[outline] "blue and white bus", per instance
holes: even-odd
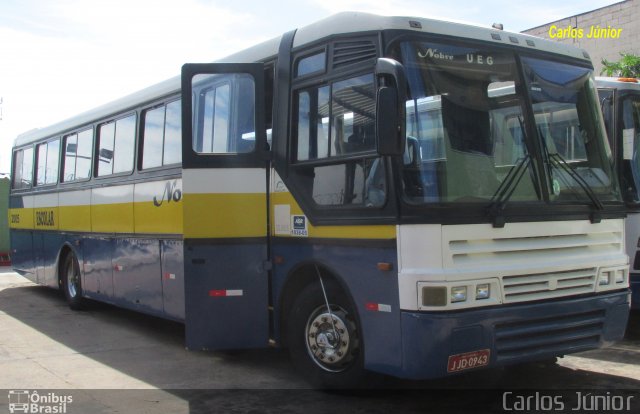
[[[640,138],[640,80],[633,78],[613,78],[597,77],[596,81],[607,131],[621,183],[621,187],[623,198],[628,208],[628,215],[625,221],[626,247],[630,262],[630,281],[632,292],[632,309],[640,309],[640,213],[640,168],[640,157],[638,153],[638,149]]]
[[[224,349],[281,346],[289,348],[294,363],[311,383],[328,388],[361,385],[370,371],[413,379],[442,377],[474,369],[539,360],[608,345],[623,337],[630,304],[628,260],[624,250],[624,207],[602,120],[589,57],[585,51],[516,33],[428,19],[345,12],[288,33],[212,64],[185,64],[181,76],[53,126],[18,136],[14,146],[10,217],[15,269],[37,283],[62,289],[73,309],[88,298],[184,322],[189,349]],[[570,119],[580,120],[577,126],[562,123]]]

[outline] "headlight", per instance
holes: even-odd
[[[466,301],[467,297],[467,287],[465,286],[461,286],[457,287],[452,287],[451,292],[450,299],[451,303],[461,302]]]
[[[611,276],[611,271],[604,271],[606,272],[601,272],[601,273],[598,280],[598,285],[601,286],[605,286],[610,284]]]
[[[487,282],[487,284],[480,284],[476,286],[476,300],[488,299],[490,296],[490,286]]]

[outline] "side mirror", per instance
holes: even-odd
[[[398,95],[395,88],[387,87],[383,86],[378,89],[377,94],[376,117],[376,130],[377,150],[380,155],[401,155],[404,151],[404,145],[399,133],[400,125],[399,127],[398,100]]]
[[[405,126],[406,78],[404,68],[400,63],[392,59],[384,58],[379,58],[376,65],[376,75],[379,86],[376,99],[376,134],[377,150],[380,155],[387,156],[396,156],[403,155],[405,148]]]

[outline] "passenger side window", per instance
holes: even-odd
[[[106,123],[99,126],[98,141],[98,176],[104,176],[121,173],[130,172],[133,170],[135,131],[136,115],[130,115],[130,116]]]
[[[142,138],[143,146],[142,169],[147,169],[166,165],[181,163],[181,101],[177,100],[162,106],[145,111],[143,116],[144,122],[143,136]]]
[[[374,123],[375,111],[375,92],[373,80],[373,75],[369,74],[334,83],[330,86],[311,88],[300,91],[297,95],[298,110],[297,129],[297,161],[302,161],[343,156],[359,153],[369,152],[375,150],[375,127]]]
[[[322,52],[311,55],[303,58],[299,60],[296,64],[296,77],[299,77],[307,75],[324,71],[326,66],[326,54],[323,50]]]
[[[64,138],[64,156],[63,182],[68,182],[86,179],[90,178],[91,173],[93,138],[93,129],[88,129],[83,131],[69,135]]]
[[[195,120],[193,139],[193,149],[199,154],[236,154],[253,152],[255,148],[255,111],[254,80],[250,75],[242,74],[235,74],[231,75],[219,75],[212,77],[207,76],[202,80],[198,80],[199,74],[194,80],[194,87],[202,86],[198,89],[197,108],[194,108]]]
[[[36,186],[56,184],[58,179],[58,162],[60,147],[60,142],[58,138],[54,140],[37,145],[36,177]]]
[[[329,104],[330,90],[329,86],[319,87],[300,92],[298,99],[298,129],[297,152],[297,160],[301,161],[325,158],[329,155]]]
[[[22,149],[14,152],[13,179],[12,185],[13,189],[22,189],[31,187],[33,171],[33,147]]]

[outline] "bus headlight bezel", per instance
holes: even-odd
[[[486,279],[463,281],[441,282],[418,282],[418,310],[427,311],[440,311],[489,306],[497,305],[503,303],[500,285],[500,281],[497,277],[490,279]]]
[[[597,276],[595,288],[596,292],[600,292],[612,290],[617,290],[629,287],[629,268],[625,265],[624,267],[604,268],[600,269]]]

